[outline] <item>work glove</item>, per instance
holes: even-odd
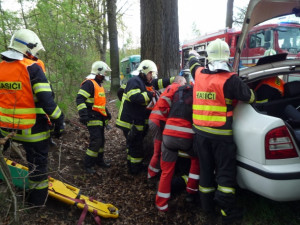
[[[156,95],[155,91],[147,91],[147,94],[150,99],[151,99],[156,96]]]
[[[83,125],[87,125],[88,121],[89,123],[89,119],[88,115],[82,115],[82,117],[81,115],[79,119],[80,123],[82,123]]]
[[[199,54],[194,50],[190,50],[189,53],[189,55],[193,55],[194,56],[198,59],[200,59],[201,58]]]
[[[53,135],[53,136],[57,138],[61,137],[62,133],[63,134],[65,126],[64,117],[63,112],[60,117],[56,120],[53,121],[54,126]]]

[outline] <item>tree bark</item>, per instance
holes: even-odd
[[[233,10],[234,0],[227,0],[227,7],[226,22],[225,27],[232,28],[233,22]]]
[[[110,49],[110,62],[112,71],[111,74],[111,86],[110,90],[112,93],[116,93],[119,88],[120,84],[120,80],[119,75],[120,74],[119,67],[119,59],[118,38],[118,34],[116,20],[116,0],[108,0],[107,3],[108,24],[109,37]]]
[[[180,68],[179,39],[178,16],[178,0],[140,0],[141,24],[141,59],[149,59],[155,62],[158,68],[158,77],[169,77],[178,74]]]

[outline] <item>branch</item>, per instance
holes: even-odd
[[[15,224],[19,224],[19,219],[18,212],[17,214],[18,208],[17,201],[14,189],[13,188],[13,184],[10,172],[8,167],[4,159],[3,152],[2,154],[3,148],[1,148],[0,151],[0,171],[2,174],[5,182],[8,188],[12,199],[13,199],[14,209],[14,221],[17,223]],[[7,140],[15,135],[15,132],[12,132],[5,137],[0,139],[1,146],[3,142],[4,144]]]

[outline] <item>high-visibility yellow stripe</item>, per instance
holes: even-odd
[[[256,101],[256,103],[264,103],[268,102],[268,99],[263,99],[265,100]]]
[[[231,99],[225,98],[225,103],[228,105],[232,105],[233,100]]]
[[[226,116],[217,116],[203,115],[199,115],[193,114],[193,119],[205,121],[213,121],[222,122],[226,122]]]
[[[36,94],[40,92],[52,92],[52,90],[49,83],[37,83],[33,85],[33,90],[35,94]]]
[[[218,185],[218,190],[224,193],[229,194],[235,194],[235,188],[227,187],[222,186]]]
[[[147,104],[149,103],[150,99],[147,92],[143,92],[142,94],[144,97],[146,105]]]
[[[48,179],[46,179],[42,181],[35,181],[28,179],[29,184],[29,188],[31,189],[35,189],[39,190],[43,189],[48,188]]]
[[[172,76],[170,79],[170,83],[173,83],[175,79],[175,76]]]
[[[85,98],[89,98],[90,97],[90,93],[89,93],[82,89],[81,88],[78,92],[78,94],[84,96]]]
[[[59,107],[57,106],[53,112],[50,116],[52,119],[58,119],[61,115],[61,111]]]
[[[131,156],[130,157],[130,162],[133,163],[141,163],[143,159],[144,158],[135,158]]]
[[[37,142],[45,140],[49,138],[50,136],[50,131],[44,131],[46,132],[42,132],[35,134],[31,134],[31,132],[24,132],[22,134],[18,134],[18,132],[12,139],[14,140],[26,142]],[[7,136],[9,132],[7,132],[1,129],[1,133],[3,136]],[[32,129],[27,129],[29,130],[25,130],[23,131],[28,131]]]
[[[21,125],[26,125],[35,124],[36,120],[37,119],[24,119],[7,116],[2,116],[4,115],[0,116],[0,121],[4,123],[16,124],[15,125],[17,126],[18,124]],[[18,129],[16,126],[15,128]]]
[[[248,103],[253,103],[255,99],[255,95],[252,89],[250,89],[251,93],[251,97]]]
[[[158,88],[161,89],[164,87],[163,84],[163,79],[159,79],[158,82]]]
[[[217,135],[233,135],[233,133],[231,129],[230,130],[228,129],[229,130],[221,129],[217,129],[209,127],[198,126],[194,124],[193,126],[197,129],[205,132]]]
[[[39,114],[46,114],[44,110],[41,108],[36,108],[36,113]]]
[[[82,103],[77,106],[77,110],[79,111],[88,107],[86,105],[85,103]]]
[[[227,107],[225,106],[217,106],[201,105],[193,105],[193,109],[196,110],[208,111],[221,112],[225,112],[227,111]]]
[[[134,95],[141,92],[141,90],[139,89],[134,89],[130,90],[130,91],[126,93],[129,99],[132,95]]]
[[[88,126],[103,126],[103,121],[101,120],[90,120],[87,125]]]
[[[89,149],[87,149],[86,154],[89,156],[93,157],[97,157],[98,156],[98,152],[95,152]]]
[[[181,176],[187,185],[188,180],[188,176],[186,175],[182,175],[184,176]]]
[[[105,109],[105,106],[101,106],[93,105],[94,108]]]
[[[11,109],[0,107],[0,112],[6,114],[12,114],[16,115],[23,114],[35,114],[36,112],[36,108],[15,108]]]
[[[199,191],[206,194],[209,193],[216,191],[215,190],[215,188],[213,187],[204,187],[199,185]]]

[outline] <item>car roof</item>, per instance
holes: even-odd
[[[239,39],[237,45],[233,65],[234,71],[238,70],[240,55],[243,48],[241,47],[244,45],[247,35],[251,28],[258,24],[273,18],[286,15],[294,14],[299,17],[300,15],[300,0],[250,0],[245,17],[243,25]]]

